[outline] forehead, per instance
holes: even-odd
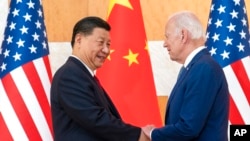
[[[165,36],[168,37],[171,35],[174,35],[176,30],[174,29],[176,29],[174,24],[170,23],[168,23],[167,25],[166,23],[165,30]]]
[[[102,38],[110,38],[110,34],[109,31],[108,31],[103,28],[96,27],[98,28],[94,28],[92,34],[92,35]]]
[[[175,30],[176,28],[175,24],[173,22],[169,21],[166,25],[165,28],[166,33],[167,32],[171,32]]]

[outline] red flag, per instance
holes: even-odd
[[[230,113],[229,118],[230,124],[250,124],[250,88],[249,90],[250,82],[250,41],[249,26],[248,22],[246,9],[244,0],[238,1],[226,0],[224,1],[212,0],[210,11],[210,16],[208,21],[207,34],[207,39],[206,46],[210,51],[211,55],[222,67],[226,76],[228,82],[230,94]]]
[[[10,4],[10,9],[4,34],[4,38],[0,50],[0,133],[1,131],[0,139],[1,141],[14,140],[18,140],[23,141],[27,140],[38,141],[46,141],[53,140],[52,123],[50,111],[49,94],[52,76],[48,57],[49,53],[48,43],[46,35],[46,29],[44,23],[44,18],[42,4],[40,0],[12,0]]]
[[[157,126],[161,126],[162,124],[159,110],[151,65],[147,43],[147,42],[139,0],[111,0],[110,2],[108,14],[108,21],[111,26],[111,54],[102,67],[103,68],[98,69],[97,74],[102,84],[117,107],[124,121],[140,126],[143,126],[147,124],[154,124]]]

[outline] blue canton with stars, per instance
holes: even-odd
[[[44,23],[44,18],[41,0],[11,0],[9,12],[7,20],[7,25],[4,33],[4,37],[0,51],[0,78],[2,78],[8,73],[18,67],[26,63],[49,54],[48,41],[47,41],[45,24]]]
[[[211,5],[210,14],[208,22],[207,32],[206,37],[207,37],[206,46],[210,52],[211,56],[223,67],[227,66],[234,62],[243,58],[250,55],[250,43],[249,28],[246,9],[245,5],[244,0],[213,0]]]

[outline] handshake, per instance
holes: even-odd
[[[150,141],[151,139],[150,135],[152,131],[155,127],[154,125],[147,125],[141,128],[142,129],[141,132],[140,137],[138,141]]]

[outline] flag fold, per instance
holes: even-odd
[[[140,126],[148,124],[155,124],[157,127],[162,125],[157,99],[152,70],[144,25],[140,5],[140,1],[136,0],[111,0],[110,3],[108,13],[108,21],[111,26],[111,53],[102,68],[98,69],[97,74],[100,81],[117,107],[124,121]]]
[[[229,85],[230,97],[230,113],[229,118],[230,124],[250,124],[250,88],[249,90],[250,82],[250,41],[249,26],[247,17],[247,13],[244,0],[212,0],[209,18],[207,28],[207,39],[206,46],[209,50],[212,57],[220,64],[223,69],[227,79]]]

